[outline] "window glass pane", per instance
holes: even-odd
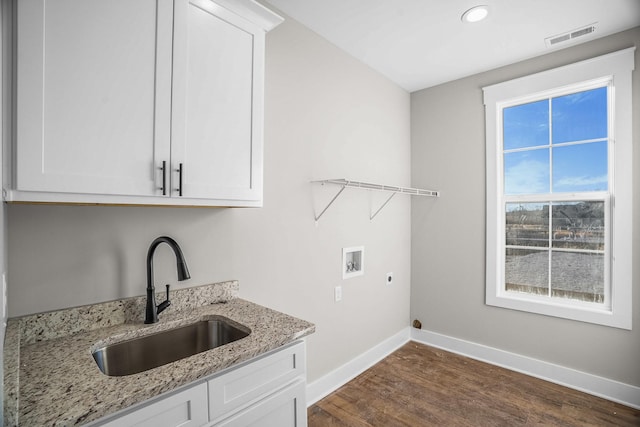
[[[553,147],[553,192],[603,191],[608,190],[608,168],[607,141],[590,143],[557,147]]]
[[[506,203],[506,244],[516,246],[548,247],[549,243],[549,204],[535,203]]]
[[[604,230],[604,214],[605,207],[603,201],[586,201],[578,202],[554,203],[552,207],[552,222],[553,228],[552,247],[557,248],[596,250],[604,251],[605,247]]]
[[[542,100],[536,102],[509,107],[503,109],[503,138],[504,150],[549,145],[549,100]]]
[[[568,298],[576,300],[603,303],[604,301],[604,254],[578,253],[552,251],[551,270],[551,292],[553,297]]]
[[[549,163],[549,150],[547,148],[507,153],[504,154],[504,190],[505,194],[518,194],[549,193],[550,170]]]
[[[505,271],[505,289],[509,291],[522,292],[536,294],[548,295],[548,282],[549,252],[545,250],[534,250],[516,249],[506,248]]]
[[[576,93],[555,98],[552,101],[552,123],[553,143],[576,141],[603,138],[607,138],[607,87],[595,89]]]

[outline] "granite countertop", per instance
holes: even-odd
[[[239,286],[237,280],[192,288],[171,291],[172,306],[160,315],[159,323],[148,325],[143,324],[145,297],[138,297],[10,319],[6,331],[4,349],[4,426],[26,425],[73,426],[87,423],[177,388],[287,344],[314,332],[315,328],[313,324],[250,302],[237,297]],[[203,320],[213,316],[224,316],[251,329],[251,334],[245,338],[187,358],[137,374],[120,377],[110,377],[101,373],[92,356],[92,350],[105,345]],[[164,294],[158,293],[158,301],[164,300]]]

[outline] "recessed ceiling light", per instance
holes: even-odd
[[[489,10],[488,5],[478,5],[464,12],[461,18],[461,21],[471,23],[478,22],[484,19],[488,16]]]

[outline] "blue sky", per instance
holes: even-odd
[[[510,107],[503,110],[504,163],[505,173],[505,194],[546,193],[550,191],[550,178],[553,174],[552,192],[607,191],[607,144],[606,140],[607,134],[607,87],[587,91]]]

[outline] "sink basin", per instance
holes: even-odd
[[[250,329],[222,316],[217,316],[196,323],[109,345],[99,348],[92,353],[97,365],[103,373],[109,376],[125,376],[145,371],[157,367],[239,340],[249,335]]]

